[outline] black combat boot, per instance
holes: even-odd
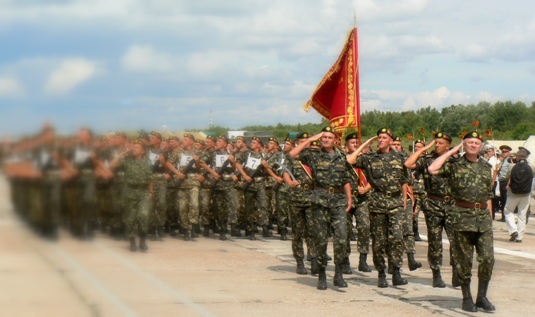
[[[252,230],[251,232],[250,230],[248,237],[249,235],[249,240],[254,241],[252,240],[257,240],[257,238],[256,238],[254,230]]]
[[[391,275],[393,274],[394,266],[390,259],[388,259],[388,264],[387,273]]]
[[[452,267],[452,287],[457,287],[461,286],[461,285],[458,279],[458,275],[457,270],[454,264]]]
[[[262,232],[262,236],[265,238],[270,237],[272,236],[270,231],[268,227],[269,226],[263,226]]]
[[[363,272],[370,272],[372,271],[370,267],[368,266],[367,261],[367,254],[361,252],[359,260],[358,271]]]
[[[347,257],[339,264],[340,268],[340,271],[344,274],[352,274],[352,271],[350,265],[349,257]]]
[[[164,227],[163,226],[159,226],[157,229],[157,235],[159,239],[160,240],[162,240],[165,236],[166,238],[166,235],[164,231]]]
[[[445,284],[441,277],[441,274],[440,269],[432,269],[433,277],[433,287],[436,288],[445,288],[446,285]]]
[[[463,297],[462,304],[462,309],[465,311],[473,312],[477,312],[477,308],[473,301],[470,288],[470,283],[466,283],[468,284],[461,284],[461,288]]]
[[[335,264],[335,275],[333,281],[334,286],[336,286],[340,288],[344,288],[348,286],[343,277],[343,275],[341,269],[341,265],[337,264],[336,266]]]
[[[421,263],[416,261],[413,253],[409,253],[407,254],[408,258],[408,264],[410,271],[413,271],[421,267],[422,267],[422,265]]]
[[[316,258],[311,258],[311,274],[313,275],[317,275],[319,272],[319,263],[318,263]]]
[[[234,237],[240,237],[242,236],[239,229],[238,230],[236,224],[231,224],[231,236]]]
[[[134,252],[137,251],[136,241],[134,237],[133,237],[129,239],[130,241],[130,251]]]
[[[394,267],[392,277],[392,282],[394,286],[403,285],[409,284],[407,280],[402,278],[400,272],[400,268],[398,267]]]
[[[417,219],[414,219],[413,224],[414,240],[418,242],[422,241],[422,239],[419,234],[418,221]]]
[[[388,286],[388,285],[385,272],[384,270],[380,270],[378,273],[378,282],[377,286],[380,288],[387,288]]]
[[[287,235],[287,228],[283,227],[284,228],[280,228],[280,240],[284,241],[288,240]]]
[[[188,229],[183,229],[184,239],[184,241],[190,241],[191,239],[190,233]]]
[[[205,237],[209,237],[210,235],[210,227],[207,225],[204,226],[203,236]]]
[[[219,236],[220,234],[219,239],[220,240],[224,241],[227,240],[227,239],[226,235],[223,229],[221,232],[220,230]]]
[[[327,289],[326,274],[326,268],[321,266],[320,265],[318,272],[318,280],[317,289],[320,290],[325,290]]]
[[[298,260],[297,263],[296,273],[302,275],[307,275],[308,273],[303,262],[303,260]]]
[[[200,231],[200,226],[198,224],[194,224],[193,226],[192,224],[191,237],[192,239],[198,237],[198,235]]]
[[[490,303],[486,296],[488,288],[489,282],[490,281],[485,281],[479,280],[478,283],[478,292],[475,304],[476,307],[482,309],[486,312],[492,312],[496,310],[495,306]]]
[[[147,251],[148,249],[146,242],[146,236],[143,232],[143,234],[140,234],[140,238],[139,247],[141,251]]]

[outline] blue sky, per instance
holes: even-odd
[[[301,108],[337,57],[353,24],[353,12],[356,11],[359,34],[361,99],[362,111],[373,109],[399,111],[430,106],[440,108],[453,104],[476,103],[480,101],[517,100],[531,104],[535,97],[535,1],[387,0],[382,1],[364,0],[345,1],[327,0],[234,0],[230,1],[208,0],[187,1],[183,0],[0,0],[0,136],[38,131],[44,121],[53,122],[61,132],[68,133],[85,124],[100,132],[122,129],[161,129],[164,125],[171,131],[193,128],[207,128],[212,111],[214,124],[236,128],[247,125],[262,124],[319,122],[320,118],[313,110],[307,114]]]

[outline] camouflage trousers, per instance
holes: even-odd
[[[208,226],[213,219],[212,210],[212,189],[208,187],[201,187],[199,193],[199,222],[204,226]]]
[[[374,265],[377,270],[382,271],[386,269],[385,257],[391,261],[395,267],[401,267],[404,247],[403,238],[403,220],[405,217],[403,207],[398,207],[397,210],[386,213],[382,213],[370,212],[370,229],[372,241],[373,259]]]
[[[165,225],[167,213],[167,200],[166,202],[167,183],[164,177],[159,174],[155,174],[152,179],[153,183],[153,199],[149,221],[151,227],[162,227]]]
[[[403,227],[403,231],[404,251],[408,254],[410,253],[415,254],[415,242],[413,226],[413,204],[412,200],[407,200],[407,207],[404,211]]]
[[[317,262],[323,267],[327,267],[327,249],[329,234],[332,229],[332,237],[334,252],[334,264],[342,264],[347,256],[346,244],[347,234],[347,222],[346,207],[342,205],[330,208],[319,204],[312,203],[310,210],[312,235],[317,252]]]
[[[227,229],[228,222],[232,225],[236,225],[238,220],[237,211],[237,204],[238,200],[236,188],[235,190],[234,186],[234,182],[231,180],[219,180],[218,186],[222,186],[213,190],[212,194],[213,206],[214,217],[218,226],[219,230]]]
[[[125,215],[125,221],[129,238],[137,237],[135,235],[145,234],[148,232],[149,220],[149,215],[151,207],[150,195],[148,189],[140,189],[126,188],[124,198],[126,212]]]
[[[290,209],[290,201],[289,192],[282,190],[276,190],[276,200],[277,206],[276,210],[277,216],[277,225],[279,229],[285,228],[290,225],[289,211]],[[284,184],[280,186],[285,186]]]
[[[237,198],[237,224],[243,228],[247,227],[246,226],[246,217],[245,202],[245,198],[244,191],[240,188],[242,188],[243,181],[239,181],[235,187],[236,194]],[[230,220],[231,216],[229,214],[229,221],[231,224]]]
[[[111,212],[109,222],[109,226],[112,228],[117,229],[121,228],[124,222],[125,213],[124,209],[124,183],[120,182],[113,182],[110,189],[111,201]]]
[[[311,235],[310,236],[311,229],[314,224],[313,219],[309,212],[310,206],[308,205],[290,203],[290,221],[292,233],[292,249],[293,255],[297,262],[303,261],[304,257],[304,251],[303,242],[306,242],[308,252],[313,259],[317,259],[317,253],[315,245]]]
[[[454,232],[451,223],[448,218],[446,209],[443,202],[428,198],[423,209],[426,223],[428,240],[428,252],[427,257],[431,269],[437,270],[441,268],[443,259],[443,252],[442,233],[445,231],[450,242],[450,265],[454,265],[453,256],[453,236]]]
[[[96,200],[95,196],[96,188],[95,177],[93,172],[83,172],[78,176],[75,189],[76,193],[76,197],[74,214],[72,218],[73,222],[71,224],[75,234],[83,236],[91,233],[93,224],[96,222]]]
[[[41,227],[44,232],[52,231],[56,229],[60,222],[61,194],[61,182],[59,172],[46,172],[41,185],[41,206],[43,210],[44,219],[41,223]]]
[[[247,230],[251,231],[257,226],[255,225],[265,226],[269,225],[269,220],[267,212],[267,203],[264,182],[254,182],[249,185],[244,194],[245,201],[246,221]]]
[[[99,219],[100,223],[103,228],[110,226],[111,221],[113,212],[112,205],[111,186],[113,185],[110,183],[104,183],[97,180],[96,191],[96,196],[97,218]]]
[[[200,187],[196,186],[186,188],[179,188],[177,198],[177,203],[179,207],[179,218],[181,228],[191,230],[193,225],[197,225],[199,222],[199,195]]]
[[[176,187],[167,187],[166,195],[167,217],[167,221],[169,225],[172,229],[176,229],[178,225],[178,214],[179,216],[177,200],[178,190]]]
[[[454,247],[453,245],[454,258],[458,274],[458,279],[461,284],[470,284],[472,274],[471,271],[472,269],[474,246],[477,253],[477,261],[479,262],[478,271],[478,279],[481,281],[489,281],[491,278],[494,264],[493,233],[492,229],[484,232],[456,231],[454,232],[453,241]]]
[[[354,215],[356,219],[357,239],[357,251],[362,254],[369,254],[370,236],[370,218],[368,208],[368,201],[363,202],[358,204],[357,205],[354,211]]]
[[[270,221],[276,221],[277,219],[277,203],[276,199],[277,193],[275,190],[273,190],[272,186],[268,186],[265,190],[266,204],[267,214]]]

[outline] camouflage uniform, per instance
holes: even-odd
[[[423,176],[424,184],[427,194],[427,198],[422,207],[423,212],[425,217],[428,235],[428,259],[431,269],[435,270],[439,270],[442,265],[442,233],[444,229],[450,242],[450,264],[453,265],[452,250],[453,232],[449,216],[451,209],[451,205],[453,201],[451,198],[451,191],[447,179],[437,175],[431,175],[427,169],[438,156],[435,151],[431,153],[420,157],[417,161],[415,170]]]
[[[201,185],[199,195],[199,221],[203,226],[206,232],[209,227],[212,223],[214,219],[214,215],[212,213],[212,185],[215,180],[213,175],[201,168],[201,174],[205,177]],[[210,166],[215,159],[215,153],[212,149],[212,151],[203,151],[200,155],[200,160]]]
[[[274,190],[275,194],[275,198],[276,208],[275,208],[277,224],[278,229],[281,234],[287,232],[287,227],[289,224],[289,217],[288,213],[289,209],[289,189],[288,184],[284,183],[279,185],[277,189]],[[271,169],[275,171],[275,173],[282,177],[283,171],[280,167],[283,166],[288,157],[284,152],[280,151],[275,153],[268,159],[268,163]],[[276,183],[276,181],[272,178],[270,179]]]
[[[461,284],[469,284],[471,280],[471,273],[474,247],[475,245],[477,253],[477,259],[479,263],[478,272],[478,280],[488,282],[491,278],[494,262],[492,219],[489,212],[486,208],[472,207],[462,207],[463,203],[476,204],[487,204],[487,200],[493,197],[492,188],[492,178],[490,164],[480,157],[477,162],[470,162],[463,156],[456,159],[451,159],[439,170],[439,175],[449,180],[452,194],[455,202],[451,216],[452,227],[454,231],[453,244],[453,252],[459,280]]]
[[[404,245],[403,240],[403,230],[402,226],[405,215],[403,208],[402,185],[408,183],[408,174],[406,169],[403,164],[404,160],[400,154],[392,150],[385,153],[379,151],[361,155],[357,158],[355,166],[364,170],[368,181],[372,186],[373,190],[371,193],[368,207],[370,214],[371,231],[374,265],[378,271],[382,272],[386,269],[385,255],[395,267],[400,268],[402,264],[402,258]]]
[[[124,171],[116,171],[110,190],[112,199],[111,204],[111,212],[109,224],[111,228],[115,233],[118,237],[124,234],[124,230],[126,229],[125,216],[126,212],[124,206],[125,206],[124,197],[124,186],[125,176]],[[126,148],[114,148],[111,153],[111,159],[113,159],[126,150]]]
[[[165,157],[165,153],[160,149],[155,149],[151,147],[147,149],[147,157],[149,160],[152,167],[153,197],[149,222],[151,227],[162,230],[166,222],[166,212],[167,214],[166,198],[167,182],[164,175],[165,169],[160,160],[160,155]],[[160,230],[159,235],[163,234]]]
[[[57,238],[57,229],[60,221],[61,195],[61,183],[59,162],[52,156],[53,152],[57,150],[50,146],[42,146],[36,154],[36,166],[43,174],[43,178],[39,182],[41,189],[39,199],[41,203],[42,212],[43,216],[41,224],[41,232],[45,237],[52,238]]]
[[[124,200],[126,213],[125,214],[125,220],[127,227],[129,238],[133,238],[137,235],[143,235],[147,233],[149,228],[150,198],[149,188],[151,180],[153,177],[153,166],[148,158],[135,159],[134,157],[131,156],[120,159],[118,169],[124,171],[125,175],[124,182]]]
[[[342,264],[347,255],[346,245],[347,231],[347,217],[346,213],[347,203],[347,198],[344,192],[344,185],[350,182],[350,172],[346,163],[346,158],[344,153],[336,149],[329,153],[322,150],[308,149],[304,149],[299,155],[299,160],[311,168],[314,181],[314,189],[310,195],[311,205],[310,211],[312,218],[312,232],[317,250],[317,261],[322,268],[327,267],[327,246],[329,234],[331,227],[333,232],[332,238],[334,249],[334,262],[337,267]]]
[[[213,206],[214,216],[220,232],[222,232],[227,229],[229,222],[234,229],[238,221],[237,215],[238,199],[233,177],[234,168],[228,163],[223,170],[223,166],[228,157],[228,152],[220,152],[216,150],[213,154],[211,164],[214,168],[215,171],[219,173],[221,177],[215,184],[212,191]]]

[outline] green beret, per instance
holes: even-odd
[[[215,142],[216,141],[215,137],[214,137],[210,135],[209,134],[206,138],[207,140],[211,140]]]
[[[161,140],[162,139],[162,135],[159,133],[155,131],[153,131],[149,134],[152,136],[156,136],[157,137]]]
[[[356,133],[350,133],[352,134],[348,134],[345,138],[345,140],[346,142],[352,139],[358,139],[358,134]]]
[[[447,133],[443,132],[439,132],[435,134],[435,139],[440,138],[441,138],[449,142],[450,144],[452,141],[452,136]]]
[[[331,126],[327,126],[325,127],[320,131],[323,132],[329,132],[334,134],[335,133],[332,127]]]
[[[316,141],[312,141],[310,145],[313,146],[321,147],[320,146],[320,145],[319,141],[315,140]]]
[[[253,136],[252,139],[253,140],[254,140],[258,142],[262,145],[263,145],[263,144],[262,140],[258,137],[257,136]]]
[[[240,140],[244,142],[246,142],[245,138],[242,136],[238,136],[237,135],[236,140]]]
[[[420,139],[419,139],[415,141],[415,145],[417,143],[423,144],[425,147],[425,141]]]
[[[296,137],[296,139],[307,139],[311,137],[311,135],[307,132],[303,132],[299,133]]]
[[[169,141],[176,140],[174,141],[180,142],[179,138],[176,136],[173,135],[169,137],[168,140]]]
[[[225,135],[220,135],[219,134],[218,139],[225,141],[227,143],[228,143],[228,139],[227,138]]]
[[[191,134],[187,133],[184,133],[183,137],[185,138],[189,138],[194,141],[195,141],[195,137]]]
[[[463,141],[464,140],[471,138],[476,138],[481,140],[482,142],[483,140],[483,138],[481,134],[476,131],[473,131],[468,133],[463,137]]]
[[[377,131],[377,136],[379,136],[381,134],[386,134],[392,138],[392,139],[394,138],[392,133],[390,129],[384,128],[382,128]]]
[[[399,136],[394,136],[393,139],[395,141],[401,142],[401,137]]]
[[[272,141],[276,143],[277,144],[279,144],[278,140],[276,138],[272,137],[271,138],[270,136],[269,141]]]

